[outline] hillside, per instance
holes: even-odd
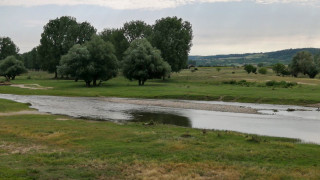
[[[224,55],[206,56],[189,56],[189,64],[195,64],[198,66],[230,66],[234,65],[236,66],[246,64],[255,64],[262,63],[266,65],[269,65],[277,63],[289,64],[293,57],[297,52],[304,51],[308,51],[315,55],[316,55],[320,54],[320,49],[318,48],[303,48],[301,49],[289,49],[272,52],[261,53],[257,53],[235,54]]]

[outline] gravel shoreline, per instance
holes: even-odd
[[[213,104],[190,102],[175,100],[168,100],[148,99],[141,99],[121,98],[103,98],[102,100],[104,101],[116,103],[122,103],[140,105],[154,106],[167,107],[177,108],[188,109],[204,110],[213,111],[227,112],[240,113],[254,114],[258,114],[257,110],[252,108],[240,106],[227,105]]]

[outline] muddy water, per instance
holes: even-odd
[[[300,139],[304,142],[308,142],[320,144],[320,113],[314,108],[295,106],[271,105],[243,103],[236,103],[209,101],[191,101],[195,103],[222,104],[226,105],[250,107],[258,110],[261,114],[256,114],[234,113],[199,110],[186,109],[152,106],[110,102],[103,101],[101,98],[75,97],[38,96],[24,96],[18,95],[0,94],[0,98],[12,100],[24,103],[30,103],[32,108],[36,108],[41,112],[46,112],[54,114],[59,114],[68,115],[74,117],[81,117],[118,122],[134,121],[137,122],[154,122],[195,128],[210,129],[229,130],[262,135],[293,138]],[[288,112],[287,109],[296,109],[296,111]]]

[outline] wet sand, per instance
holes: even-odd
[[[252,108],[240,106],[226,105],[214,104],[198,103],[188,102],[176,100],[168,100],[148,99],[141,99],[121,98],[103,98],[102,100],[104,101],[116,103],[122,103],[140,105],[155,106],[166,107],[179,108],[186,109],[205,110],[212,111],[229,112],[238,113],[257,114],[257,110]]]

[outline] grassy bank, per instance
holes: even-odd
[[[121,76],[103,83],[102,87],[86,88],[82,81],[76,82],[69,80],[56,80],[52,79],[53,75],[42,72],[31,72],[20,77],[13,81],[14,84],[38,84],[44,87],[50,87],[53,89],[23,89],[18,87],[0,86],[0,93],[36,95],[78,96],[95,96],[149,98],[193,99],[202,100],[216,100],[246,102],[268,103],[281,104],[297,104],[301,105],[319,103],[320,101],[320,81],[318,78],[314,79],[309,79],[305,77],[296,78],[290,77],[279,77],[272,73],[270,69],[268,75],[252,74],[247,74],[242,68],[222,68],[220,72],[213,68],[199,68],[198,71],[192,72],[189,70],[184,70],[179,73],[173,73],[171,78],[164,81],[160,80],[151,80],[147,81],[145,86],[139,87],[135,81],[131,82],[125,79]],[[278,82],[282,81],[299,83],[297,85],[288,88],[280,86],[267,86],[266,82],[273,80]],[[232,81],[244,81],[247,83],[229,83]]]
[[[158,124],[150,126],[146,126],[140,123],[130,123],[122,125],[109,122],[93,121],[74,119],[68,117],[52,115],[26,115],[22,116],[0,116],[0,179],[114,179],[152,178],[175,179],[181,178],[186,179],[202,178],[215,179],[320,179],[320,145],[300,144],[291,139],[256,136],[226,131],[208,131],[204,133],[200,130]],[[21,104],[10,102],[12,105],[6,111],[18,110]],[[8,102],[1,100],[1,104]]]

